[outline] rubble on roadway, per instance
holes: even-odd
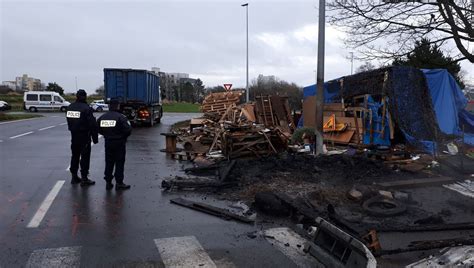
[[[189,125],[174,130],[167,151],[171,157],[185,161],[182,175],[162,180],[162,188],[168,191],[197,191],[211,194],[219,199],[246,203],[258,216],[255,222],[274,222],[280,219],[288,219],[308,231],[317,224],[314,220],[320,217],[362,243],[377,257],[377,264],[396,265],[417,265],[413,258],[399,259],[390,257],[413,252],[428,252],[416,257],[420,264],[440,260],[425,255],[446,247],[463,246],[469,247],[474,244],[474,203],[471,180],[474,176],[473,150],[468,133],[447,134],[431,103],[430,90],[423,81],[423,74],[415,69],[385,68],[328,82],[325,95],[336,102],[326,102],[323,107],[324,154],[314,155],[315,139],[314,130],[316,110],[314,92],[306,94],[303,104],[303,117],[299,121],[289,108],[287,96],[256,96],[254,102],[240,104],[241,92],[214,93],[207,97],[202,106],[203,116],[191,120]],[[386,243],[386,237],[397,236],[396,243]],[[219,216],[240,218],[221,210]],[[409,78],[402,82],[398,76],[405,74]],[[402,91],[410,83],[415,86],[408,91]],[[190,205],[189,201],[183,201],[189,208],[203,205]],[[211,207],[211,215],[215,209]]]

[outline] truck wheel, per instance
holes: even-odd
[[[67,108],[63,106],[63,107],[60,108],[61,113],[62,112],[66,112],[67,110]]]
[[[161,123],[161,119],[163,115],[163,111],[161,107],[159,116],[156,120],[157,125],[158,124]]]
[[[95,110],[98,112],[102,112],[103,110],[103,108],[101,107],[99,107]]]
[[[38,111],[36,107],[30,107],[29,110],[31,112],[37,112]]]

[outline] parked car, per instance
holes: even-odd
[[[95,100],[90,103],[90,107],[95,111],[100,112],[104,111],[108,111],[108,104],[105,103],[104,100]]]
[[[67,108],[70,104],[70,102],[66,101],[61,95],[56,92],[48,91],[30,91],[24,93],[24,109],[32,112],[36,112],[39,110],[44,110],[48,111],[59,110],[66,113]]]
[[[11,106],[5,101],[1,101],[0,99],[0,111],[4,111],[12,109],[11,108]]]

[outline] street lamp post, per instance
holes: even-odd
[[[351,56],[351,76],[353,73],[353,68],[354,54],[353,52],[350,52]]]
[[[316,140],[316,155],[323,153],[323,115],[324,93],[324,62],[325,40],[325,0],[319,0],[319,18],[318,41],[317,74],[317,80],[316,103],[316,124],[315,128]]]
[[[248,3],[246,3],[241,5],[242,7],[246,7],[246,102],[249,102],[249,55],[248,50],[249,52],[248,37]]]

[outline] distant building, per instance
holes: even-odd
[[[44,89],[42,87],[41,81],[42,80],[31,77],[27,77],[29,76],[26,74],[22,74],[24,75],[20,77],[16,77],[15,82],[15,83],[16,90],[31,91],[40,90]]]
[[[2,85],[7,87],[13,90],[16,90],[16,81],[4,81],[3,80]]]
[[[160,79],[160,85],[161,91],[165,99],[172,101],[181,101],[181,94],[180,89],[182,85],[188,82],[194,85],[198,79],[190,78],[188,73],[170,73],[162,72],[158,67],[152,67],[151,69],[154,73],[159,75]]]

